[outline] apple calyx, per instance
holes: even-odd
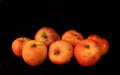
[[[81,40],[81,38],[77,36],[79,35],[75,33],[71,33],[78,38],[77,39],[77,40]]]
[[[79,37],[76,38],[79,40],[81,40],[81,38]]]
[[[35,47],[38,45],[34,44],[31,46],[35,48]]]
[[[47,35],[44,31],[42,35],[40,35],[44,38],[47,38]]]
[[[60,51],[58,50],[57,49],[54,53],[54,55],[56,55],[60,54]]]
[[[89,49],[91,47],[87,44],[86,43],[85,48]]]

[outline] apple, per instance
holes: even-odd
[[[30,38],[26,37],[19,37],[15,39],[12,43],[12,50],[15,55],[19,57],[23,56],[22,55],[22,50],[23,46],[26,42],[32,40]]]
[[[68,41],[69,42],[74,46],[80,41],[84,39],[82,34],[78,32],[75,30],[67,30],[67,31],[63,33],[62,38],[62,40]]]
[[[93,40],[89,39],[83,39],[85,40],[81,40],[75,47],[74,50],[74,54],[75,58],[80,65],[87,67],[93,66],[94,65],[101,59],[102,55],[101,49],[97,42]]]
[[[51,62],[58,65],[63,65],[69,63],[71,59],[73,56],[73,47],[69,42],[62,40],[58,40],[54,42],[50,45],[49,49],[48,56]]]
[[[31,66],[37,66],[43,63],[45,60],[47,56],[47,46],[42,42],[35,40],[31,40],[27,42],[26,42],[24,46],[23,47],[22,55],[23,59],[25,62],[26,63]]]
[[[90,39],[94,40],[100,45],[102,52],[102,54],[105,55],[109,50],[109,44],[108,40],[96,34],[92,34],[87,38]]]
[[[60,36],[59,35],[53,28],[49,27],[44,27],[40,28],[36,33],[35,36],[35,40],[37,40],[43,42],[48,46],[53,42],[59,40],[60,40]]]

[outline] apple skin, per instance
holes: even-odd
[[[54,42],[50,45],[49,49],[48,56],[51,62],[58,65],[62,65],[66,64],[70,62],[73,56],[73,46],[68,42],[63,40],[59,40]]]
[[[100,45],[102,52],[103,56],[104,55],[107,53],[108,53],[109,49],[109,44],[108,40],[96,34],[93,34],[89,36],[88,39],[91,39],[95,41]]]
[[[74,47],[79,41],[80,41],[84,39],[83,35],[75,30],[67,30],[64,34],[63,32],[62,39],[63,40],[70,42]]]
[[[75,46],[74,50],[74,54],[75,58],[80,65],[82,66],[89,67],[94,65],[101,59],[102,55],[101,49],[99,45],[98,45],[96,41],[89,39],[85,39],[81,41]]]
[[[19,57],[22,57],[22,50],[23,46],[26,42],[32,40],[30,38],[26,37],[18,37],[20,38],[16,38],[12,43],[12,50],[15,55]]]
[[[31,66],[37,66],[43,63],[45,60],[47,56],[47,46],[42,42],[34,40],[30,40],[32,41],[28,41],[23,47],[22,55],[23,59],[25,62],[26,63]]]
[[[39,29],[35,35],[35,40],[37,40],[43,42],[48,46],[53,42],[59,40],[60,40],[60,36],[53,28],[49,27],[43,27]]]

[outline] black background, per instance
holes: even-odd
[[[67,74],[81,75],[79,74],[86,75],[95,75],[113,72],[114,66],[115,66],[114,61],[114,53],[112,44],[113,42],[113,33],[111,30],[110,26],[108,27],[104,27],[109,24],[108,23],[105,18],[99,19],[101,18],[88,18],[88,16],[84,16],[82,15],[86,15],[89,13],[79,11],[79,12],[74,10],[74,12],[72,11],[73,10],[64,12],[60,11],[46,11],[50,8],[52,8],[53,7],[40,8],[46,6],[41,6],[33,4],[31,4],[25,5],[28,3],[19,3],[19,2],[10,4],[6,1],[2,1],[0,7],[0,20],[1,18],[0,25],[0,50],[0,75],[10,73],[8,74],[24,75],[22,74],[41,75],[51,74],[53,75],[58,74],[56,75]],[[23,59],[15,56],[12,52],[11,48],[11,44],[14,39],[18,37],[25,36],[30,37],[28,38],[34,39],[34,36],[37,30],[44,26],[49,26],[54,28],[60,35],[60,36],[66,31],[70,29],[74,29],[82,33],[84,37],[85,38],[86,38],[91,34],[97,34],[107,39],[110,43],[110,49],[108,53],[102,57],[100,61],[95,65],[91,67],[83,67],[79,65],[76,61],[74,57],[73,58],[69,64],[59,66],[54,64],[49,61],[48,56],[44,63],[36,67],[31,67],[24,63]]]

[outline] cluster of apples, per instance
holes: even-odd
[[[88,38],[84,38],[82,34],[79,32],[75,30],[68,30],[65,32],[63,34],[60,38],[60,35],[51,27],[42,27],[36,32],[34,40],[27,37],[20,37],[15,39],[12,43],[12,50],[15,55],[19,57],[22,57],[25,62],[26,63],[31,66],[37,66],[41,64],[45,61],[45,60],[48,55],[49,60],[53,63],[59,65],[61,65],[66,64],[70,62],[73,56],[74,56],[76,60],[80,65],[90,67],[88,66],[92,66],[98,62],[102,56],[103,55],[105,55],[109,50],[109,43],[105,38],[101,38],[101,37],[95,34],[88,36]]]

